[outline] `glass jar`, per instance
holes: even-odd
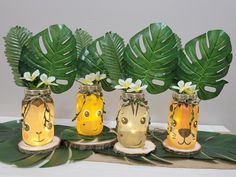
[[[104,100],[101,87],[100,85],[91,85],[93,86],[85,85],[81,85],[78,93],[77,94],[76,116],[76,128],[78,133],[85,136],[95,136],[101,134],[101,133],[103,129],[103,120],[104,104]]]
[[[51,93],[50,89],[36,90],[30,90],[26,89],[25,92],[25,96],[22,102],[22,136],[23,140],[27,145],[32,146],[41,146],[45,145],[49,143],[53,140],[54,134],[54,103],[52,98],[51,97]]]
[[[173,100],[170,106],[169,110],[168,119],[167,140],[168,145],[175,148],[180,149],[187,149],[185,150],[193,149],[196,143],[197,139],[198,121],[199,107],[198,103],[199,103],[198,99],[197,94],[190,95],[184,94],[179,94],[175,92],[173,94]]]
[[[147,101],[145,100],[144,93],[129,93],[123,92],[122,96],[121,97],[121,105],[117,118],[117,125],[118,141],[124,146],[128,148],[140,148],[144,147],[149,123],[149,114],[148,110]]]

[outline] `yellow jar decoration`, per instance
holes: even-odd
[[[185,84],[181,81],[178,83],[179,87],[176,86],[172,88],[180,89],[179,90],[180,93],[173,92],[173,100],[170,106],[168,116],[167,142],[169,146],[177,149],[190,150],[194,148],[196,144],[197,140],[198,124],[198,116],[199,110],[198,99],[195,88],[196,86],[189,82]]]
[[[22,117],[23,115],[22,124],[22,136],[23,140],[27,145],[34,146],[41,146],[45,145],[49,143],[53,140],[54,134],[54,105],[53,100],[50,95],[51,94],[50,89],[36,90],[28,90],[28,88],[25,92],[25,96],[22,102]]]
[[[131,148],[140,148],[144,147],[146,141],[146,137],[149,123],[149,114],[148,109],[147,102],[145,99],[144,94],[142,90],[146,89],[147,85],[141,86],[141,82],[142,81],[138,80],[134,83],[132,83],[132,79],[129,78],[125,80],[125,81],[121,79],[119,81],[119,85],[114,88],[124,90],[124,91],[121,97],[121,106],[118,113],[117,120],[117,134],[118,140],[124,147]]]
[[[78,134],[86,136],[95,136],[101,134],[103,129],[103,120],[104,104],[104,100],[102,90],[100,83],[101,80],[106,78],[106,74],[100,74],[100,72],[95,73],[97,74],[93,73],[87,75],[83,78],[79,79],[79,81],[82,85],[81,84],[78,94],[77,92],[76,114],[76,127]]]

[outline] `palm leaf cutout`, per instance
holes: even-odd
[[[18,26],[11,28],[6,37],[4,37],[5,43],[5,54],[7,58],[7,60],[12,70],[12,71],[16,85],[20,86],[24,86],[24,81],[20,79],[21,75],[18,68],[20,58],[23,46],[27,44],[32,35],[32,33],[25,28],[23,27]]]
[[[21,58],[20,67],[19,67],[21,74],[27,71],[32,71],[38,69],[40,70],[40,73],[44,73],[50,76],[55,76],[57,80],[58,86],[51,86],[51,90],[55,93],[61,93],[69,89],[73,84],[75,79],[77,68],[77,60],[76,41],[70,29],[63,25],[53,25],[34,36],[32,38],[26,47],[23,48]]]
[[[125,46],[123,39],[117,34],[116,33],[108,32],[103,36],[92,42],[92,44],[88,46],[86,50],[84,50],[80,60],[79,65],[78,73],[79,77],[83,77],[87,74],[93,73],[99,71],[106,74],[109,79],[105,80],[102,81],[102,86],[104,90],[109,91],[113,90],[115,85],[117,84],[117,79],[122,78],[123,72],[122,70],[123,54]]]
[[[84,30],[80,28],[81,29],[76,29],[75,33],[74,34],[76,41],[77,54],[77,58],[79,58],[81,54],[82,50],[84,50],[88,45],[92,43],[93,40],[91,35],[87,32]]]
[[[179,61],[179,67],[177,72],[178,80],[191,81],[197,85],[198,93],[199,98],[203,100],[211,99],[219,95],[224,86],[228,82],[222,79],[228,72],[232,58],[232,49],[230,39],[228,35],[224,31],[220,30],[213,30],[203,34],[193,39],[186,44],[184,48],[185,50],[180,52]]]
[[[168,89],[172,82],[175,76],[175,72],[177,63],[177,49],[178,51],[177,43],[175,35],[169,27],[162,23],[155,23],[150,25],[132,37],[129,42],[125,50],[125,63],[124,65],[127,76],[133,78],[134,80],[141,79],[143,83],[148,85],[147,91],[153,94],[157,94],[163,92]]]

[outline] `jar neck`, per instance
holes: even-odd
[[[124,91],[122,94],[122,98],[125,99],[133,99],[131,100],[144,99],[145,97],[145,96],[143,92],[137,93],[129,93]]]
[[[50,95],[51,94],[51,90],[48,88],[46,89],[25,89],[25,95],[30,96],[38,96],[41,95],[39,96]]]
[[[91,93],[96,92],[102,92],[102,89],[100,84],[98,85],[80,85],[79,91],[84,93],[89,92]]]
[[[173,92],[172,96],[174,100],[180,103],[195,104],[197,104],[199,102],[197,94],[195,93],[191,95]]]

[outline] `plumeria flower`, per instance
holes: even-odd
[[[83,84],[86,85],[93,85],[93,82],[95,79],[96,74],[92,73],[90,74],[85,76],[85,78],[80,78],[78,81]]]
[[[48,77],[46,74],[41,74],[40,77],[41,82],[37,85],[37,88],[44,84],[45,85],[47,86],[52,85],[58,86],[58,84],[54,83],[53,82],[57,79],[53,76]]]
[[[116,84],[115,89],[128,89],[132,83],[132,78],[127,78],[126,80],[120,79],[118,81],[119,85],[117,85]]]
[[[193,94],[194,93],[198,90],[196,90],[196,85],[192,85],[192,82],[186,82],[185,84],[183,80],[181,80],[176,84],[179,86],[172,86],[173,89],[179,90],[179,93]]]
[[[30,72],[25,72],[23,76],[24,77],[19,78],[21,79],[25,79],[24,80],[32,82],[33,81],[37,78],[40,74],[39,70],[35,70],[32,74],[31,76]]]
[[[98,71],[95,75],[95,80],[98,81],[102,80],[106,78],[106,74],[100,74],[100,71]]]
[[[131,88],[126,91],[129,92],[139,92],[146,89],[147,87],[147,85],[143,85],[142,87],[142,83],[141,80],[137,80],[136,82],[131,84],[130,87]]]

